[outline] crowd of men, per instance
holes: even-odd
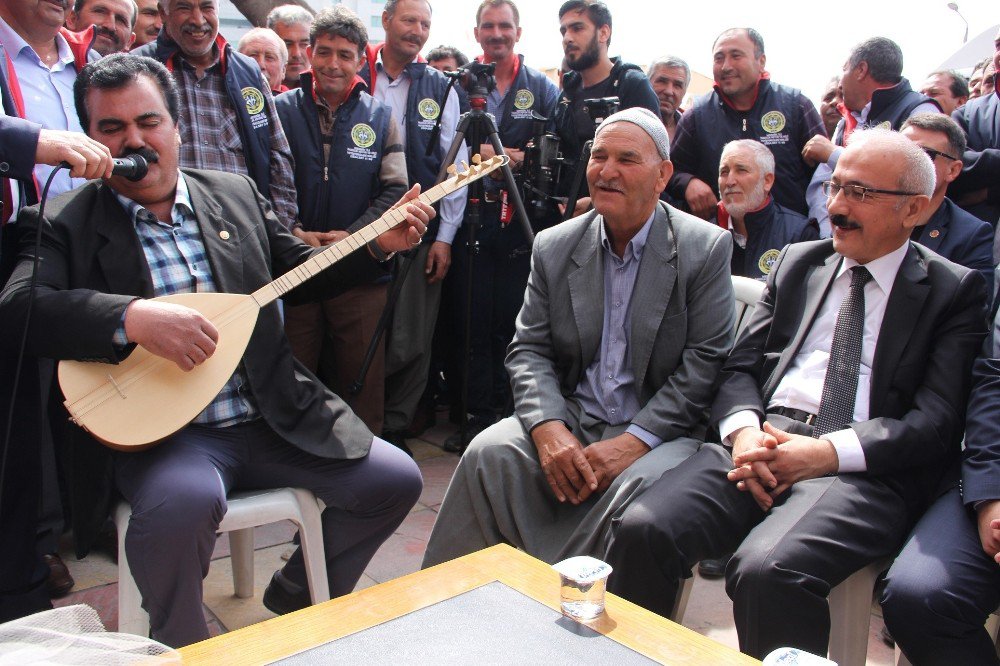
[[[770,79],[763,35],[751,28],[726,28],[711,45],[714,89],[683,109],[692,70],[677,54],[657,58],[646,71],[611,54],[612,14],[598,0],[567,0],[557,12],[565,58],[555,83],[516,51],[523,30],[514,0],[483,0],[471,18],[482,53],[473,60],[443,44],[424,56],[434,12],[428,0],[387,0],[381,19],[386,41],[372,45],[363,21],[340,4],[314,15],[299,5],[280,6],[233,47],[219,33],[218,0],[0,0],[1,315],[6,328],[0,353],[0,542],[0,622],[42,609],[74,584],[56,552],[59,535],[71,527],[79,557],[99,543],[114,498],[132,504],[125,549],[156,639],[177,647],[207,637],[200,594],[229,489],[280,486],[306,487],[321,498],[330,596],[350,593],[371,557],[416,502],[422,483],[407,446],[446,401],[463,427],[444,447],[462,455],[428,544],[425,567],[504,541],[547,561],[586,553],[612,562],[611,591],[669,617],[682,580],[699,561],[727,579],[742,650],[758,657],[788,644],[825,655],[830,623],[825,596],[855,570],[898,553],[881,596],[887,627],[913,663],[998,663],[981,623],[1000,601],[999,319],[990,304],[1000,247],[1000,99],[995,90],[1000,47],[967,78],[953,70],[931,72],[917,91],[903,76],[903,53],[891,39],[875,36],[853,47],[816,106],[800,90]],[[190,371],[214,355],[220,335],[210,317],[152,297],[191,292],[249,293],[397,208],[406,220],[263,310],[242,361],[218,395],[189,425],[140,454],[113,452],[67,421],[52,362],[65,359],[120,363],[137,345]],[[455,163],[497,153],[488,131],[470,128],[484,111],[516,177],[488,177],[480,192],[455,191],[433,208],[417,199]],[[280,615],[310,604],[302,554],[297,550],[266,588],[263,604]],[[745,331],[735,337],[733,275],[765,283]],[[141,155],[149,169],[134,181],[115,173],[112,158]]]

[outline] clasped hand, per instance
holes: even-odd
[[[746,427],[733,434],[733,468],[726,477],[741,490],[750,492],[762,510],[768,511],[772,508],[774,499],[798,481],[820,477],[838,470],[838,457],[831,441],[789,433],[765,423],[762,430]]]
[[[531,436],[536,447],[542,469],[551,488],[558,501],[580,504],[594,493],[606,490],[616,478],[636,460],[650,450],[648,446],[636,437],[627,433],[591,444],[585,448],[567,427],[561,421],[549,421],[532,429]]]

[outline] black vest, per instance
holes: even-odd
[[[890,129],[897,132],[912,113],[914,109],[922,104],[929,102],[941,109],[936,100],[913,90],[906,78],[902,78],[899,84],[893,87],[874,91],[871,102],[871,107],[864,126],[857,127],[855,131],[879,126],[887,123]],[[844,136],[845,121],[841,120],[834,133],[834,143],[839,146],[844,146]]]

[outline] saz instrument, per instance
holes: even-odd
[[[144,449],[182,429],[204,410],[219,393],[238,366],[253,332],[260,309],[405,220],[405,213],[398,208],[388,211],[377,220],[324,250],[251,294],[213,293],[184,293],[158,297],[154,301],[182,305],[198,311],[216,326],[219,337],[214,355],[190,371],[184,372],[173,362],[138,347],[120,364],[63,360],[58,367],[58,380],[72,421],[111,448],[127,451]],[[452,166],[448,169],[453,176],[419,195],[419,200],[430,204],[507,164],[509,158],[501,154],[483,162],[476,154],[471,168],[464,164],[462,173]]]

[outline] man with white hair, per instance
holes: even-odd
[[[283,84],[288,58],[288,51],[284,42],[273,30],[266,28],[253,28],[243,35],[237,44],[237,51],[251,58],[257,62],[268,83],[273,95],[277,95],[283,92],[287,92],[289,88]]]
[[[719,226],[730,231],[733,238],[732,274],[762,280],[768,275],[782,248],[791,243],[819,239],[819,231],[816,222],[778,204],[770,195],[775,182],[775,161],[773,153],[760,142],[748,139],[731,141],[723,149],[719,167],[719,190],[721,199],[717,216]]]
[[[759,658],[784,645],[825,655],[831,622],[826,598],[831,589],[857,570],[898,550],[913,524],[934,498],[943,472],[959,457],[972,362],[985,333],[986,288],[981,273],[961,267],[910,241],[911,230],[921,221],[934,188],[934,166],[920,147],[897,133],[879,129],[855,133],[825,187],[834,234],[832,239],[789,245],[768,274],[767,288],[722,371],[710,417],[723,443],[709,445],[664,475],[623,513],[605,558],[615,569],[607,589],[658,613],[669,614],[681,581],[697,561],[736,549],[725,575],[742,651]]]
[[[612,522],[641,490],[699,448],[705,409],[709,403],[716,376],[732,341],[733,295],[729,271],[732,243],[721,230],[657,201],[672,171],[667,133],[657,115],[637,106],[609,116],[598,128],[586,172],[595,210],[539,233],[532,248],[532,270],[506,363],[515,401],[515,415],[487,428],[471,442],[453,477],[428,544],[424,567],[505,541],[551,563],[570,555],[603,553]]]

